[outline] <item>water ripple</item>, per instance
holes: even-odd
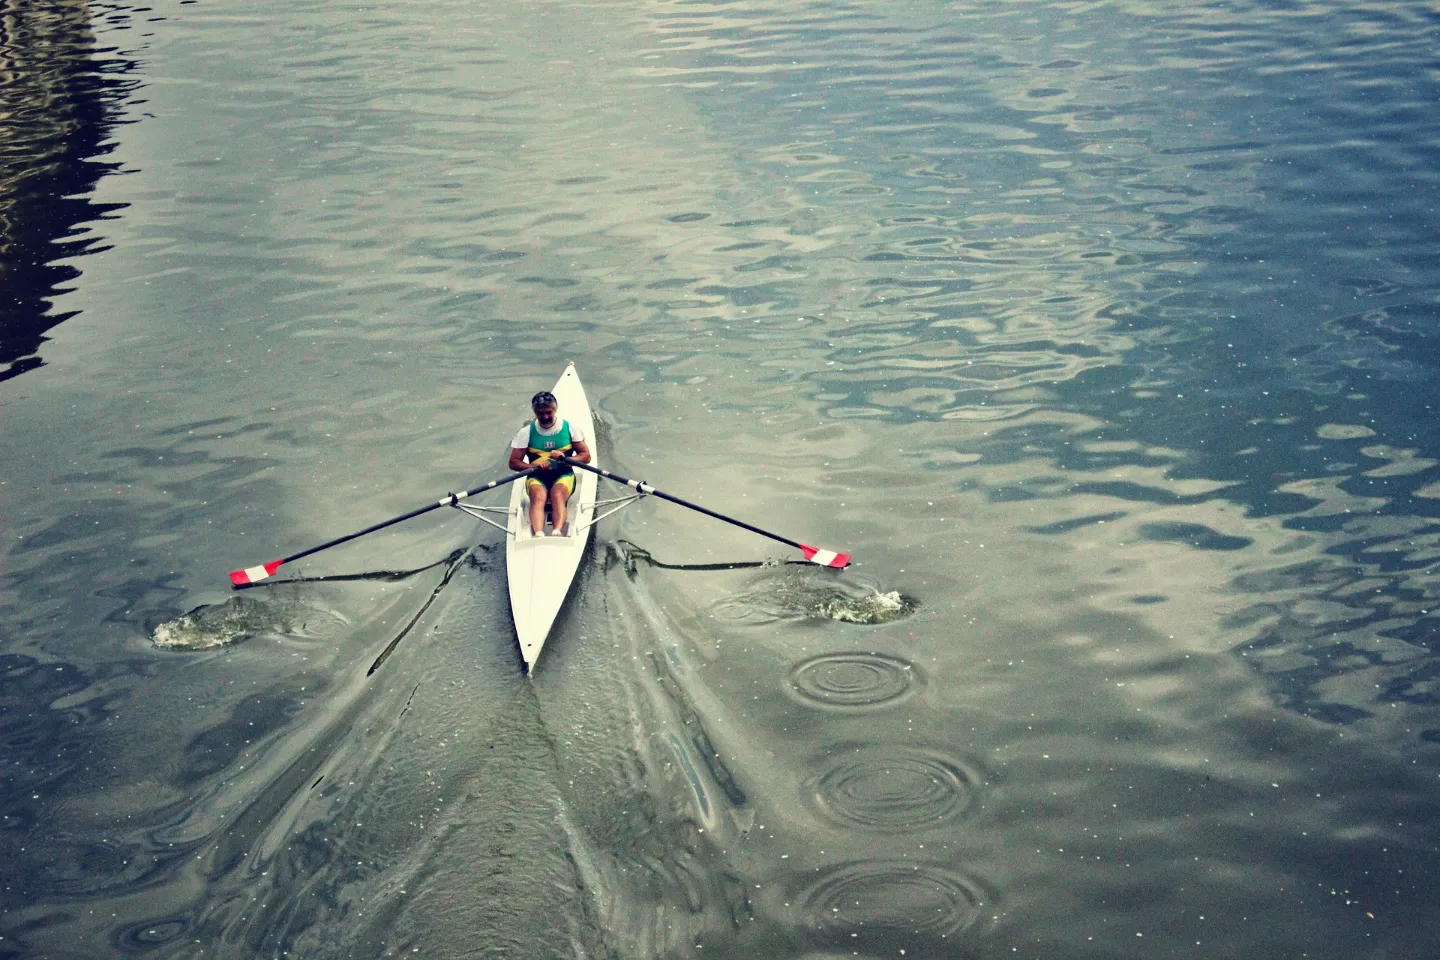
[[[895,934],[909,934],[932,938],[950,938],[974,923],[987,897],[977,882],[947,867],[931,863],[869,861],[845,864],[832,868],[802,894],[799,901],[812,937],[821,945],[848,945],[853,948],[892,947]]]
[[[844,709],[875,707],[889,704],[908,696],[923,685],[923,675],[915,665],[905,660],[877,653],[848,652],[822,655],[806,660],[793,668],[788,678],[787,691],[807,705]]]
[[[123,953],[142,953],[154,950],[184,935],[190,927],[190,920],[183,916],[172,916],[129,925],[115,936],[114,945]]]
[[[806,799],[825,817],[842,825],[886,831],[900,831],[933,827],[963,814],[973,803],[981,778],[959,761],[936,752],[916,748],[874,745],[854,748],[853,755],[836,763],[806,785]]]

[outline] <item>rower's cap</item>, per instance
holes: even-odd
[[[538,410],[543,407],[558,407],[557,401],[555,395],[548,391],[542,391],[534,395],[531,402],[532,410]]]

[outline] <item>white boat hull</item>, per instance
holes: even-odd
[[[531,672],[568,594],[593,531],[598,476],[577,469],[575,490],[569,500],[567,522],[561,536],[551,536],[548,520],[545,537],[532,534],[525,481],[513,483],[507,522],[506,568],[513,620],[526,673]],[[593,463],[599,464],[592,412],[573,364],[567,367],[552,391],[557,398],[558,416],[583,430]]]

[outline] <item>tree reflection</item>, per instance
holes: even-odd
[[[39,352],[49,330],[77,312],[54,311],[54,300],[80,272],[73,259],[98,249],[102,239],[81,225],[105,218],[123,205],[94,203],[89,197],[99,179],[117,166],[101,159],[114,148],[108,133],[117,122],[120,102],[138,82],[125,76],[134,64],[115,56],[116,50],[98,48],[92,26],[92,6],[80,0],[0,0],[0,382],[42,365]],[[128,14],[112,7],[108,15],[123,22]]]

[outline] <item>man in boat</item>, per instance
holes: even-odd
[[[548,391],[542,391],[532,398],[533,421],[521,428],[512,441],[509,468],[516,472],[528,469],[535,470],[525,481],[530,504],[530,519],[533,533],[538,537],[544,534],[545,510],[548,500],[552,521],[552,536],[562,535],[567,515],[567,501],[574,491],[576,479],[573,469],[558,458],[567,456],[584,463],[590,462],[591,456],[583,429],[559,418],[556,396]]]

